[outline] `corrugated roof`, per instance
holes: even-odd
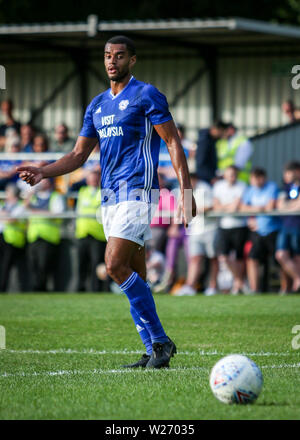
[[[43,23],[0,25],[0,35],[29,35],[44,34],[51,35],[76,33],[91,34],[95,31],[102,32],[139,32],[160,31],[193,32],[195,31],[202,32],[222,30],[251,32],[276,36],[294,38],[300,38],[300,27],[275,24],[266,22],[241,18],[193,19],[136,20],[108,21],[99,21],[96,15],[89,15],[87,22],[73,23]]]

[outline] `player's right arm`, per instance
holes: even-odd
[[[55,162],[42,167],[26,166],[21,166],[16,169],[19,174],[21,179],[33,186],[40,182],[44,178],[49,178],[67,174],[81,167],[88,158],[98,141],[97,138],[78,136],[74,149]]]

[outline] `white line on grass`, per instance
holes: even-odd
[[[98,355],[119,355],[138,354],[142,354],[145,352],[138,350],[134,351],[130,350],[116,350],[109,351],[105,350],[85,349],[81,350],[67,349],[38,350],[30,349],[20,350],[6,349],[5,352],[20,354],[54,354],[52,355],[61,354]],[[197,355],[206,356],[224,356],[232,353],[226,353],[215,350],[211,351],[199,350],[197,351],[181,351],[177,352],[178,355],[193,356],[199,356]],[[246,352],[238,353],[248,356],[258,356],[262,357],[279,356],[290,356],[294,352]]]
[[[24,372],[24,371],[12,373],[4,372],[0,374],[0,376],[5,378],[10,377],[26,377],[47,376],[51,377],[60,376],[85,375],[117,374],[144,373],[155,373],[159,370],[149,369],[112,369],[108,370],[102,369],[94,369],[92,370],[60,370],[56,371],[34,372]],[[170,373],[197,371],[209,371],[210,369],[206,367],[196,367],[182,368],[170,368],[164,371],[167,373],[172,372]],[[295,363],[293,364],[289,364],[269,365],[261,366],[262,369],[271,369],[294,368],[300,368],[300,363]]]

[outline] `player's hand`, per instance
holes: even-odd
[[[181,194],[181,199],[179,204],[178,207],[176,218],[181,218],[183,223],[186,228],[191,221],[191,219],[197,215],[197,209],[195,200],[191,189],[187,190],[186,188]]]
[[[42,180],[44,176],[43,177],[42,169],[37,167],[31,166],[21,166],[17,168],[17,172],[18,172],[21,179],[26,182],[32,186],[36,185],[38,183]]]

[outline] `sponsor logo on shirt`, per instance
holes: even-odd
[[[102,113],[101,112],[101,106],[99,107],[98,108],[95,113],[96,114]]]
[[[119,109],[121,110],[125,110],[129,104],[129,100],[122,100],[119,104]]]
[[[107,126],[109,126],[97,130],[99,135],[101,139],[104,138],[119,136],[124,136],[123,130],[122,126],[116,126],[112,125],[110,125],[114,123],[115,114],[111,115],[103,116],[101,118],[102,125]]]

